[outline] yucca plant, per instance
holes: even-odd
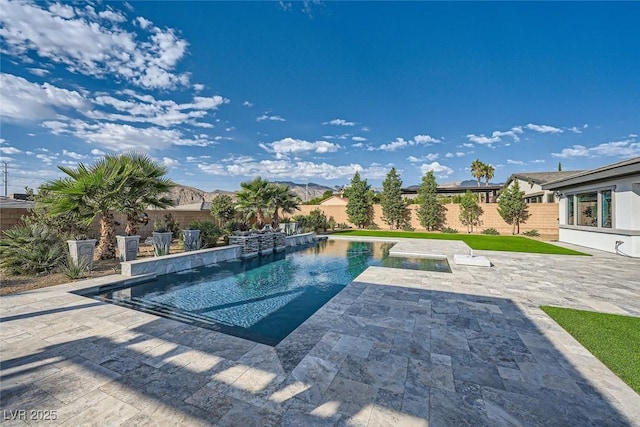
[[[66,256],[65,245],[57,234],[47,227],[39,224],[31,224],[14,227],[3,232],[3,237],[0,241],[0,266],[5,269],[11,274],[37,274],[55,271],[64,261]]]
[[[75,280],[77,279],[81,279],[84,275],[89,269],[90,264],[87,258],[82,257],[77,260],[74,259],[69,256],[59,269],[67,278]]]

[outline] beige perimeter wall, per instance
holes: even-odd
[[[558,204],[554,203],[528,204],[531,216],[527,222],[520,227],[520,232],[536,229],[541,234],[549,238],[558,238]],[[473,231],[479,232],[487,228],[494,228],[502,234],[511,234],[512,227],[504,222],[497,211],[498,204],[480,204],[484,212],[481,217],[482,225]],[[302,205],[296,214],[306,214],[317,208],[321,209],[327,217],[333,216],[337,223],[344,223],[353,226],[347,219],[346,206],[336,206]],[[192,220],[212,220],[213,218],[208,211],[171,211],[172,216],[177,220],[181,228],[186,227]],[[27,209],[5,208],[0,211],[0,230],[6,230],[18,223],[21,216],[27,213]],[[461,224],[459,218],[460,204],[446,204],[447,226],[456,229],[460,232],[466,232],[466,227]],[[162,220],[167,211],[147,211],[151,221],[145,226],[140,226],[139,233],[143,239],[151,235],[154,220]],[[390,229],[381,219],[381,205],[374,205],[374,222],[382,229]],[[423,230],[415,212],[417,205],[409,205],[412,215],[412,226],[417,230]],[[116,227],[117,234],[124,234],[125,220],[124,216],[120,214],[115,214],[115,220],[121,224]],[[99,230],[97,222],[93,225],[95,232]]]
[[[558,203],[546,203],[544,204],[528,204],[530,217],[525,224],[521,224],[520,229],[521,233],[535,228],[540,234],[553,237],[558,235]],[[502,234],[511,234],[512,226],[504,222],[497,210],[498,204],[480,204],[484,212],[481,217],[482,224],[475,232],[479,232],[487,228],[494,228]],[[333,216],[337,223],[344,223],[353,226],[347,219],[345,206],[302,205],[299,214],[306,214],[317,208],[321,209],[327,217]],[[456,229],[460,232],[466,232],[466,227],[459,222],[460,204],[446,204],[446,226]],[[388,225],[381,220],[382,210],[381,205],[374,205],[374,222],[382,229],[390,229]],[[420,224],[416,213],[417,205],[409,205],[412,218],[411,225],[417,230],[425,230]]]

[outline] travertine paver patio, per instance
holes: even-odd
[[[371,267],[275,348],[89,299],[67,292],[90,284],[76,283],[1,298],[1,409],[5,425],[36,424],[28,410],[56,411],[56,423],[114,425],[367,425],[371,426],[406,425],[640,425],[640,397],[545,315],[537,306],[549,304],[640,316],[640,261],[599,252],[592,257],[558,256],[479,251],[493,262],[494,268],[452,266],[452,274]],[[462,250],[458,243],[404,239],[394,249],[398,251],[452,254]],[[111,278],[91,281],[103,284]]]

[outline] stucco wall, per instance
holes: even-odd
[[[543,235],[558,236],[558,205],[554,203],[545,203],[543,204],[529,204],[528,206],[531,216],[525,224],[521,224],[520,232],[536,229]],[[485,213],[481,216],[482,224],[477,230],[478,232],[488,228],[494,228],[502,234],[511,234],[512,226],[504,222],[497,210],[498,204],[480,204]],[[337,223],[344,223],[353,226],[348,220],[345,206],[334,206],[302,205],[301,210],[295,214],[306,214],[317,208],[321,209],[327,217],[333,216]],[[466,227],[459,222],[460,204],[446,204],[447,226],[456,229],[460,232],[466,232]],[[382,230],[391,228],[381,220],[382,214],[381,205],[374,205],[374,221]],[[412,215],[412,226],[417,230],[423,230],[416,215],[417,205],[409,205]]]
[[[561,198],[559,206],[560,223],[559,240],[565,242],[610,252],[615,253],[616,242],[620,241],[619,252],[629,256],[640,257],[640,175],[573,187],[565,189]],[[601,190],[612,189],[612,210],[613,228],[590,227],[573,225],[566,225],[567,219],[567,195]]]

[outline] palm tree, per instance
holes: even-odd
[[[484,176],[485,170],[485,164],[478,159],[477,159],[472,162],[471,167],[470,166],[472,176],[476,178],[477,180],[477,185],[479,188],[481,184],[481,180]]]
[[[118,160],[126,164],[127,170],[126,175],[127,183],[118,199],[119,203],[118,210],[126,215],[126,226],[125,231],[127,235],[136,235],[138,230],[138,217],[149,207],[154,207],[162,209],[175,205],[174,200],[162,195],[169,191],[175,184],[169,179],[164,177],[167,172],[167,168],[154,161],[146,155],[137,153],[130,153],[119,156]]]
[[[268,180],[263,180],[260,176],[251,181],[241,183],[241,189],[237,194],[237,208],[244,213],[249,221],[254,220],[257,227],[262,229],[265,219],[264,212],[273,208],[273,187]]]
[[[115,230],[113,217],[111,210],[117,207],[118,200],[126,185],[126,180],[121,178],[127,173],[127,168],[113,156],[106,157],[87,167],[83,163],[79,163],[76,169],[62,166],[57,167],[68,176],[44,183],[41,189],[51,196],[42,201],[52,216],[69,215],[88,225],[98,216],[100,227],[100,241],[95,254],[101,259],[108,259],[115,258]]]
[[[488,164],[484,164],[484,169],[483,173],[485,180],[485,186],[489,186],[489,182],[494,176],[495,169],[492,165]]]
[[[299,210],[300,200],[298,196],[292,191],[291,191],[289,186],[285,185],[272,185],[272,200],[274,212],[273,215],[273,222],[277,228],[279,224],[279,211],[282,211],[283,213],[292,214],[295,210]]]

